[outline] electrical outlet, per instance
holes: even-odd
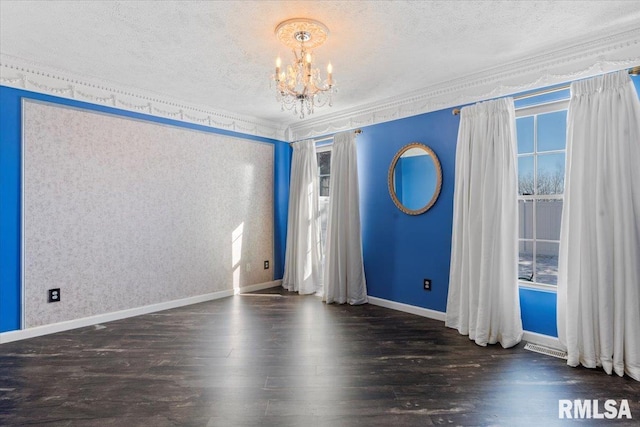
[[[269,266],[269,262],[270,261],[266,260],[264,262],[264,269],[266,270],[270,268]]]
[[[424,279],[423,282],[423,286],[424,290],[429,291],[431,290],[431,279]]]
[[[247,263],[245,267],[246,271],[246,272],[250,272],[251,270],[251,264],[249,263]]]
[[[59,302],[61,299],[60,288],[56,288],[54,289],[49,289],[48,292],[48,302],[50,303],[55,302]]]

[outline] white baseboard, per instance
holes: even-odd
[[[375,305],[400,311],[444,322],[445,320],[446,313],[438,311],[410,305],[375,297],[368,296],[369,303]],[[563,350],[563,347],[558,338],[534,332],[524,331],[523,336],[523,340],[535,344],[543,345],[558,350]]]
[[[441,321],[445,321],[445,313],[438,311],[415,306],[370,296],[368,296],[368,302],[371,304],[404,312]]]
[[[282,280],[280,279],[281,280],[276,280],[274,281],[261,283],[253,285],[246,286],[239,289],[239,292],[235,292],[235,294],[251,292],[259,291],[260,290],[267,289],[279,286],[283,285],[282,284]]]
[[[0,344],[11,342],[64,331],[89,326],[160,311],[218,299],[232,296],[241,292],[251,292],[270,288],[281,285],[281,280],[267,282],[248,286],[237,289],[230,289],[196,296],[139,307],[108,313],[77,319],[46,325],[25,329],[0,333]]]
[[[64,331],[98,324],[189,305],[228,297],[240,293],[253,292],[282,285],[280,280],[268,282],[247,286],[237,290],[232,289],[171,301],[83,318],[25,329],[0,333],[0,344],[11,342]],[[370,296],[367,301],[371,304],[445,322],[446,313]],[[524,330],[523,340],[536,344],[544,345],[552,348],[562,350],[563,348],[558,338]]]

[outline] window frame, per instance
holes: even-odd
[[[327,152],[331,152],[331,158],[332,156],[332,150],[333,146],[332,142],[325,144],[316,146],[316,161],[317,159],[317,155],[320,153]],[[328,201],[329,197],[330,196],[321,196],[320,193],[320,187],[318,187],[318,192],[320,201]],[[323,176],[327,176],[327,175],[321,175],[318,167],[318,185],[320,186],[321,177]],[[331,177],[331,173],[328,174],[329,177]]]
[[[564,153],[566,162],[566,139],[564,150],[556,150],[544,151],[540,153],[537,150],[537,115],[546,114],[561,111],[567,111],[568,115],[569,99],[565,98],[521,107],[515,109],[515,115],[516,119],[526,117],[535,116],[534,121],[534,148],[532,152],[520,154],[516,153],[518,160],[521,157],[533,156],[534,184],[534,189],[537,189],[538,169],[537,170],[538,155],[543,154]],[[535,278],[536,270],[536,257],[537,243],[555,243],[560,244],[560,237],[556,240],[537,238],[537,216],[536,208],[538,200],[562,200],[564,209],[564,188],[562,194],[539,194],[523,195],[517,194],[518,205],[522,201],[528,201],[533,203],[532,212],[533,212],[532,225],[532,238],[521,238],[518,233],[518,248],[522,242],[530,242],[532,245],[532,269]],[[548,284],[518,279],[518,286],[522,288],[526,288],[553,292],[557,292],[557,285]],[[518,264],[520,258],[518,255]]]

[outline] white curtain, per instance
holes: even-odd
[[[366,284],[363,265],[360,215],[359,210],[359,189],[355,135],[352,131],[335,134],[332,152],[327,232],[326,241],[324,275],[324,295],[323,300],[329,303],[335,303],[363,304],[367,302]]]
[[[558,302],[558,327],[559,339],[567,348],[569,365],[591,367],[602,366],[608,374],[627,375],[640,381],[640,106],[634,86],[626,72],[622,71],[572,83],[568,117],[566,175],[559,258]]]
[[[293,144],[293,153],[290,186],[290,193],[285,260],[285,268],[282,285],[285,289],[303,294],[314,294],[322,291],[321,247],[318,202],[319,185],[315,145],[310,139]]]
[[[449,285],[446,314],[446,326],[454,328],[482,346],[499,342],[505,348],[516,345],[522,338],[522,326],[519,301],[517,271],[518,258],[517,197],[517,157],[515,127],[515,113],[512,98],[484,102],[461,109],[456,156],[452,248]]]

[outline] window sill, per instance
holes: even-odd
[[[519,288],[529,289],[542,291],[556,293],[557,291],[557,287],[556,285],[552,285],[537,283],[518,281],[518,284]]]

